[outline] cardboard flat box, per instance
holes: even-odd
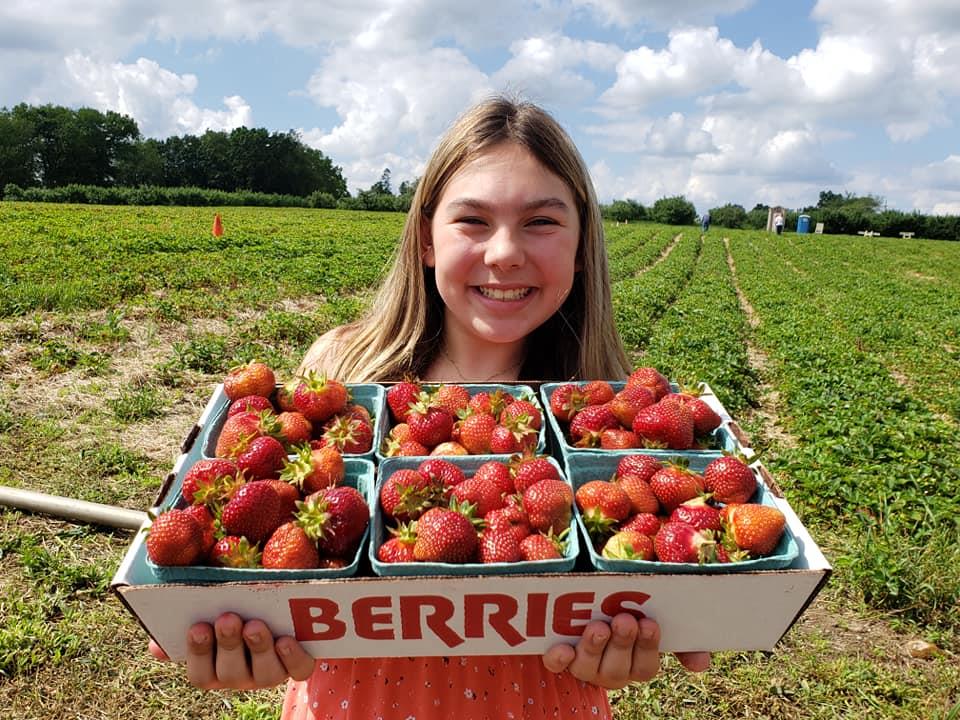
[[[162,581],[147,564],[143,533],[137,533],[111,583],[111,589],[173,660],[185,659],[187,630],[193,622],[211,621],[224,611],[264,620],[276,635],[293,635],[317,658],[355,657],[540,654],[556,642],[575,642],[586,623],[625,611],[655,618],[662,628],[662,651],[772,650],[828,580],[832,567],[770,478],[774,503],[784,512],[800,552],[786,569],[725,573],[610,573],[593,571],[585,557],[571,572],[521,575],[374,577],[367,563],[354,577],[261,581],[193,583]],[[217,399],[216,393],[181,447],[183,451],[161,490],[156,506],[169,504],[178,492],[182,475],[201,455],[202,439],[209,430]]]

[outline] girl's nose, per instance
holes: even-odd
[[[524,261],[524,255],[521,238],[518,231],[506,226],[498,226],[489,237],[486,244],[484,260],[487,265],[505,268],[513,268],[520,267]]]

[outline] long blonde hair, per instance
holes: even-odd
[[[630,367],[614,324],[602,221],[596,196],[585,163],[568,135],[547,112],[533,104],[498,96],[476,105],[459,117],[434,150],[414,195],[392,266],[365,316],[340,330],[336,350],[325,364],[332,375],[352,382],[392,381],[425,373],[441,348],[444,306],[436,286],[433,269],[423,266],[421,255],[425,232],[447,183],[462,166],[501,142],[514,142],[528,150],[540,163],[567,183],[575,198],[582,232],[577,252],[580,269],[574,276],[573,288],[559,310],[526,338],[526,358],[520,372],[521,379],[537,380],[594,379],[622,379]]]

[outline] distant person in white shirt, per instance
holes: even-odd
[[[773,224],[777,235],[781,235],[783,230],[784,224],[784,219],[781,213],[777,212],[773,219]]]

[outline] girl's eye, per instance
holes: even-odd
[[[538,217],[530,221],[530,225],[552,225],[557,224],[557,221],[552,218],[546,217]]]
[[[484,221],[480,218],[476,217],[464,217],[462,218],[458,218],[456,222],[466,224],[483,224]]]

